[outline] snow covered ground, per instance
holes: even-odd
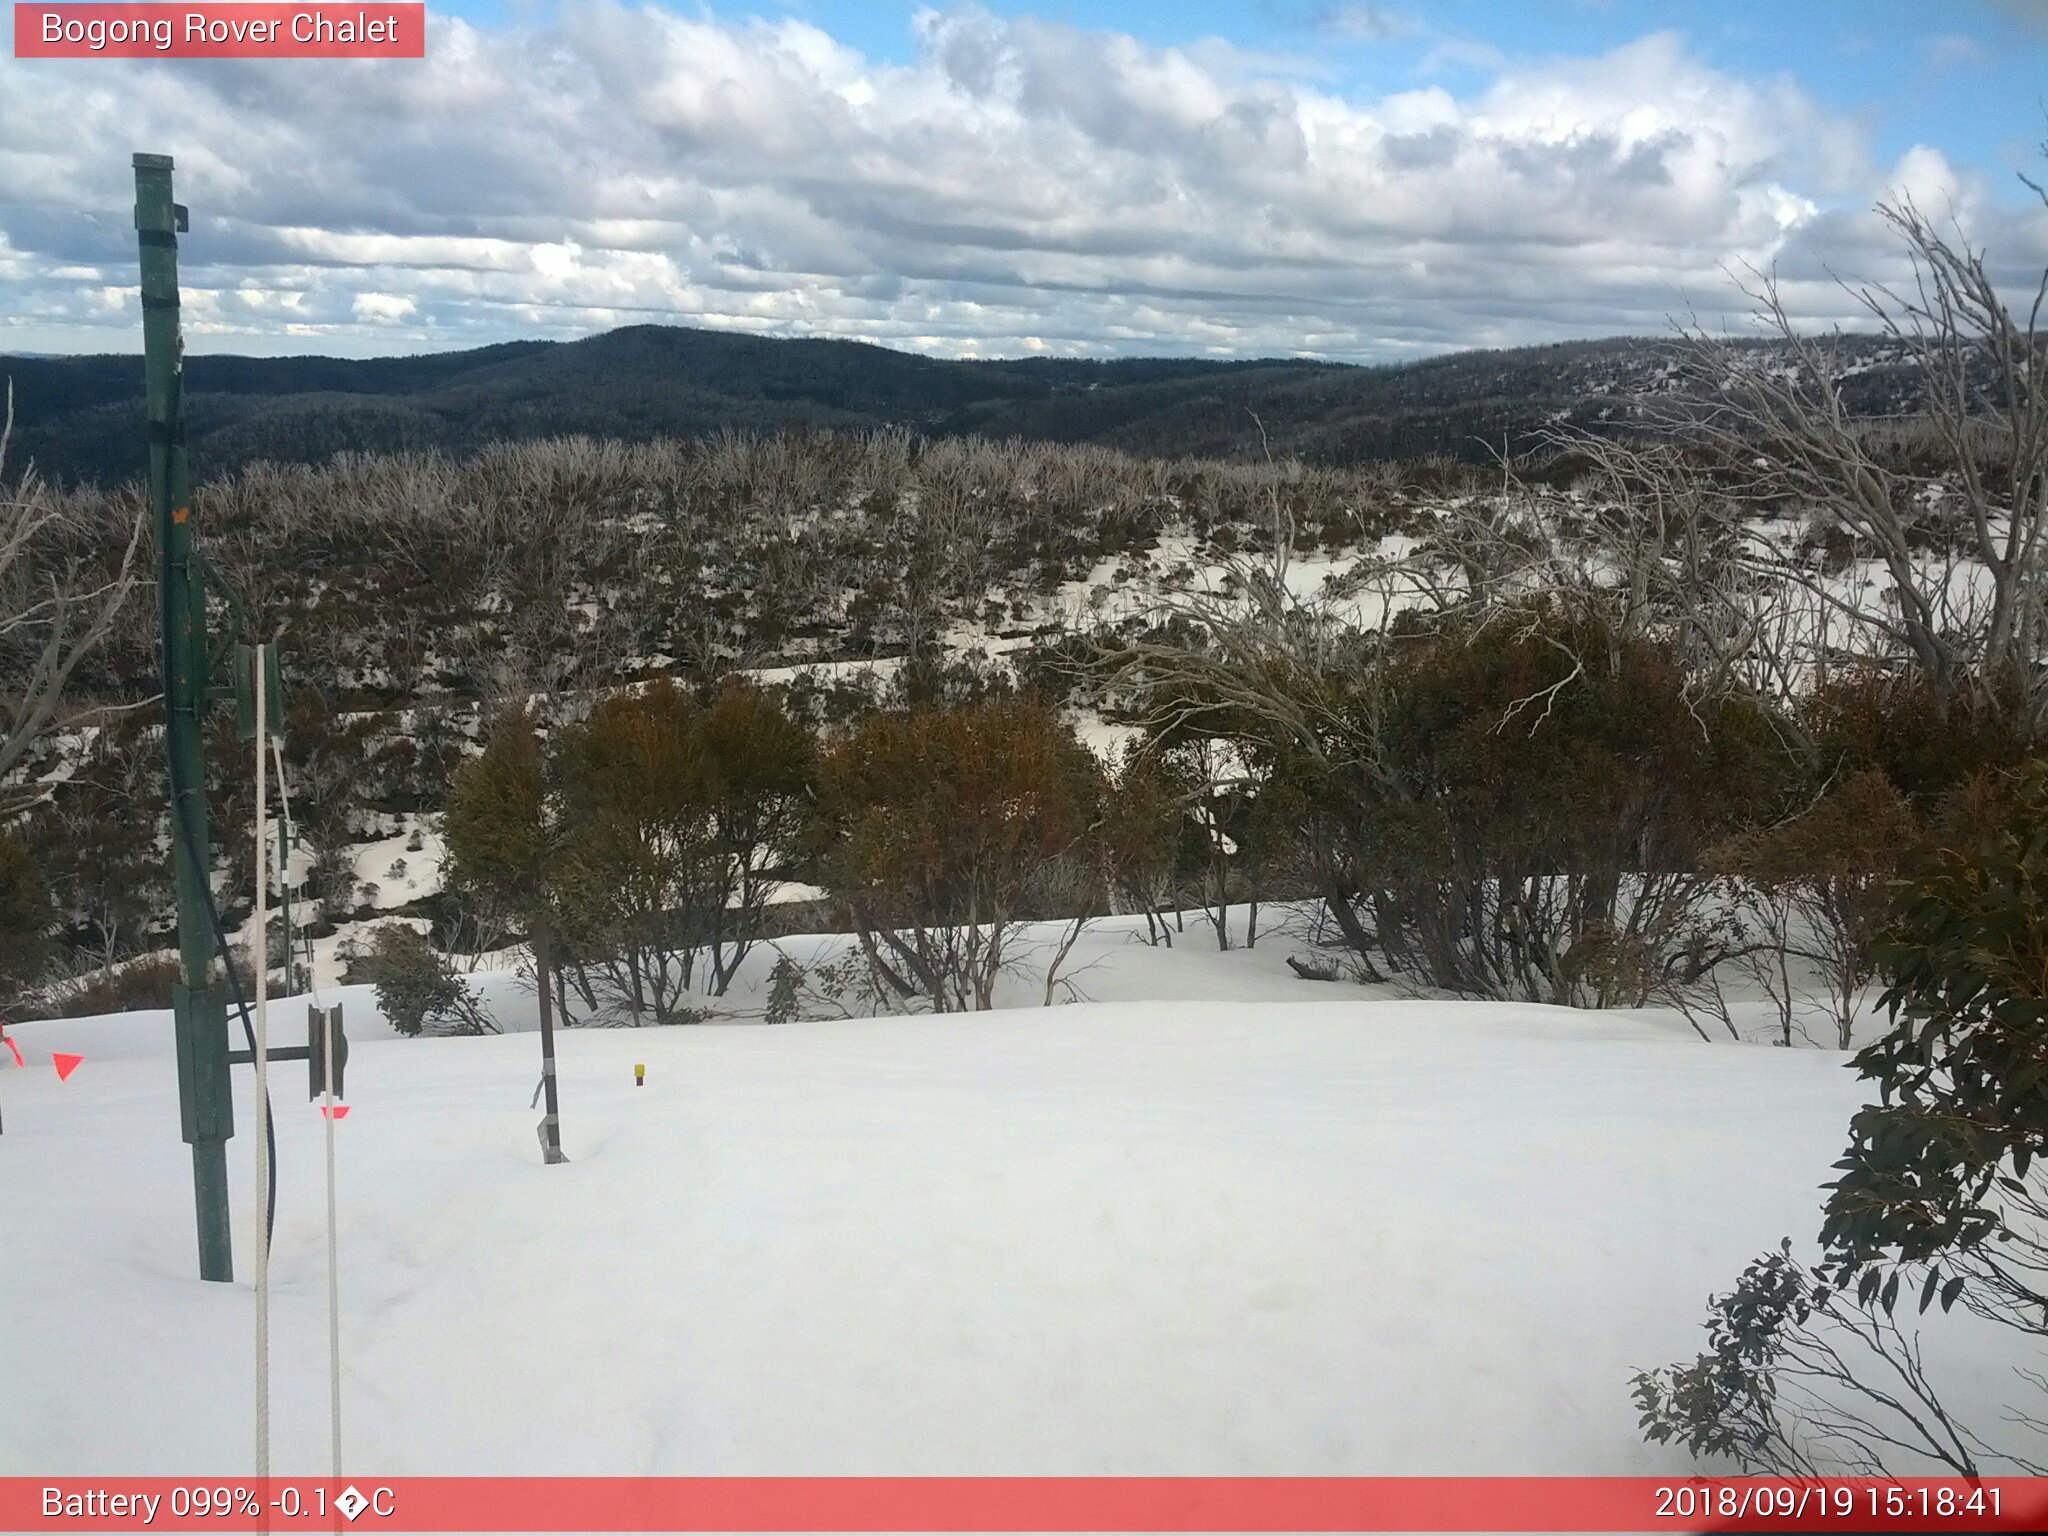
[[[1090,1003],[980,1015],[561,1034],[565,1168],[539,1164],[533,1036],[399,1040],[375,1023],[367,990],[351,989],[350,1116],[339,1127],[347,1465],[379,1473],[1629,1473],[1679,1468],[1681,1456],[1640,1442],[1627,1376],[1696,1351],[1704,1302],[1761,1249],[1816,1229],[1819,1191],[1861,1093],[1839,1053],[1703,1042],[1670,1017],[1402,999],[1289,977],[1281,943],[1219,956],[1192,932],[1175,951],[1104,939],[1081,981]],[[166,1014],[18,1025],[29,1068],[0,1067],[0,1474],[244,1474],[251,1454],[251,1074],[236,1068],[242,1131],[231,1144],[239,1284],[200,1283]],[[274,1440],[281,1472],[324,1471],[326,1424],[321,1129],[296,1063],[275,1068],[282,1183],[274,1272]],[[52,1050],[86,1057],[68,1082],[50,1070]]]

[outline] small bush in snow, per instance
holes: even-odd
[[[801,1017],[801,992],[806,976],[804,968],[785,955],[779,955],[770,971],[768,994],[763,1019],[770,1024],[790,1022]]]
[[[182,963],[173,955],[154,955],[97,972],[57,990],[53,1011],[63,1016],[81,1017],[146,1009],[161,1009],[171,1007],[173,985],[182,979]]]
[[[420,1035],[428,1025],[441,1025],[454,1034],[496,1033],[499,1029],[484,1006],[470,992],[445,956],[436,951],[422,935],[403,925],[389,923],[375,930],[366,951],[359,953],[350,967],[350,980],[371,982],[380,1008],[395,1031],[408,1036]]]

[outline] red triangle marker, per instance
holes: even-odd
[[[74,1070],[83,1063],[84,1058],[80,1055],[52,1052],[52,1061],[60,1080],[67,1080]]]
[[[322,1116],[337,1120],[345,1118],[349,1111],[350,1106],[346,1104],[337,1104],[331,1107],[321,1106]]]

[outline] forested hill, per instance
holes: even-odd
[[[518,342],[461,352],[378,359],[194,357],[187,361],[187,421],[195,472],[205,478],[259,459],[317,463],[339,451],[474,450],[491,442],[577,434],[630,439],[810,423],[841,428],[904,427],[932,436],[971,434],[1104,444],[1141,455],[1234,457],[1262,451],[1261,428],[1272,451],[1333,464],[1442,454],[1468,459],[1525,448],[1545,425],[1625,419],[1632,401],[1670,378],[1672,343],[1622,338],[1507,351],[1462,353],[1399,366],[1369,368],[1294,360],[1227,362],[1176,359],[945,361],[850,341],[764,338],[650,324],[570,342]],[[28,458],[56,481],[123,481],[140,474],[145,454],[139,357],[109,355],[65,358],[0,358],[0,375],[13,380],[16,417],[15,466]],[[1875,342],[1854,373],[1868,408],[1884,409],[1898,373]]]

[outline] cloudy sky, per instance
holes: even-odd
[[[136,351],[131,150],[173,152],[194,225],[183,246],[188,344],[194,351],[366,355],[580,334],[648,320],[864,339],[939,355],[1301,355],[1383,362],[1457,348],[1667,329],[1676,315],[1739,324],[1729,269],[1775,269],[1799,313],[1819,326],[1856,318],[1833,275],[1883,281],[1902,275],[1872,204],[1903,193],[1958,223],[2016,286],[2048,265],[2048,214],[2018,178],[2048,179],[2048,0],[1055,0],[927,5],[855,0],[656,5],[604,0],[432,3],[425,62],[24,61],[0,57],[0,352]]]

